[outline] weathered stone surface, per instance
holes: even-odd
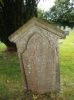
[[[56,76],[57,72],[55,71],[59,68],[56,68],[59,66],[56,66],[56,61],[58,62],[56,57],[57,53],[56,48],[55,46],[54,49],[52,48],[50,42],[45,38],[47,37],[43,37],[38,34],[36,34],[32,36],[27,45],[27,49],[26,50],[22,55],[23,55],[23,59],[24,67],[27,79],[28,87],[30,89],[35,92],[35,91],[38,92],[43,93],[48,92],[52,90],[54,91],[57,90],[57,78],[60,76]],[[59,87],[59,84],[58,85]]]
[[[58,50],[58,38],[60,37],[64,37],[64,35],[62,31],[54,28],[50,26],[49,28],[48,25],[49,24],[44,23],[44,24],[36,19],[35,18],[33,23],[32,21],[34,20],[32,20],[29,22],[30,26],[26,25],[28,27],[25,29],[24,30],[25,26],[24,26],[15,33],[15,35],[12,35],[10,38],[10,40],[16,43],[18,51],[18,55],[20,60],[21,70],[23,74],[24,82],[25,89],[30,90],[35,93],[43,94],[46,93],[51,92],[56,92],[60,90],[60,74],[59,67]],[[30,23],[31,21],[32,23]]]
[[[58,38],[65,38],[64,30],[63,32],[60,28],[56,28],[58,27],[51,24],[49,24],[49,23],[34,17],[35,18],[33,18],[30,20],[25,24],[21,27],[9,37],[10,40],[16,42],[17,39],[22,35],[24,34],[22,33],[25,33],[29,30],[34,26],[37,26],[42,28],[43,29],[49,31],[47,32],[52,32],[52,34],[54,34],[58,36],[60,37]]]

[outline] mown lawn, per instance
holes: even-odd
[[[5,52],[6,47],[1,42],[0,45],[0,100],[24,100],[23,98],[25,97],[23,96],[24,94],[23,90],[22,81],[20,67],[19,61],[16,53],[10,53],[12,54]],[[69,35],[69,36],[66,37],[66,39],[62,40],[59,45],[60,53],[60,65],[61,77],[60,75],[61,79],[61,91],[60,95],[61,99],[59,100],[74,100],[74,31],[71,31]]]
[[[0,100],[21,100],[23,93],[22,94],[23,90],[22,81],[20,69],[19,65],[20,66],[18,58],[16,53],[11,53],[11,54],[8,52],[9,53],[5,52],[6,47],[4,46],[6,45],[0,44]]]
[[[63,41],[60,45],[60,63],[61,77],[61,84],[63,91],[63,93],[65,100],[74,100],[74,31],[71,31],[69,35],[70,36],[67,36],[65,40],[61,40]]]

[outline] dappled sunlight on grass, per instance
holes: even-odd
[[[3,51],[7,48],[6,47],[1,41],[0,43],[0,51]],[[0,52],[0,53],[1,53],[2,52]]]

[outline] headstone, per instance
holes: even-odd
[[[65,36],[63,31],[56,27],[48,23],[38,19],[39,18],[33,18],[29,21],[14,33],[8,38],[13,42],[16,43],[18,52],[18,55],[20,60],[21,70],[23,73],[25,89],[30,90],[34,93],[42,94],[52,92],[58,92],[60,89],[60,75],[59,64],[58,47],[58,39],[60,38],[64,38]]]

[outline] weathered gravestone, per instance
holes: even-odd
[[[24,79],[24,81],[25,89],[30,90],[34,93],[42,94],[50,92],[58,92],[60,89],[60,76],[59,65],[58,48],[58,39],[60,38],[64,38],[65,36],[63,31],[54,26],[49,24],[49,23],[42,21],[36,18],[33,18],[29,21],[14,33],[8,38],[13,42],[16,43],[18,52],[19,60],[20,58],[21,69],[23,73]]]

